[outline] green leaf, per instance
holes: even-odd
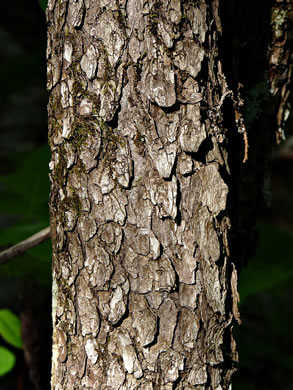
[[[45,11],[47,6],[47,0],[39,0],[39,3],[43,11]]]
[[[248,267],[243,269],[240,274],[239,284],[240,302],[242,303],[247,297],[263,291],[268,290],[280,284],[293,279],[292,257],[293,253],[292,234],[282,230],[275,226],[268,224],[259,224],[260,240],[260,244],[257,253],[248,263]]]
[[[2,376],[11,371],[14,366],[15,362],[16,359],[14,354],[10,351],[4,347],[0,346],[0,376]]]
[[[7,342],[14,346],[14,347],[21,348],[23,347],[21,336],[20,325],[20,319],[13,313],[10,310],[6,309],[1,309],[0,312],[0,334],[6,342]]]

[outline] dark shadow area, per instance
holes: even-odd
[[[247,129],[249,147],[248,160],[243,164],[239,150],[244,149],[242,136],[233,124],[233,105],[226,105],[224,120],[229,131],[229,165],[235,179],[228,199],[233,230],[229,239],[233,242],[231,253],[233,261],[241,268],[239,285],[242,326],[237,326],[235,334],[240,360],[239,369],[233,380],[233,390],[293,390],[292,374],[293,366],[292,352],[293,348],[293,338],[290,330],[293,316],[292,310],[293,254],[293,209],[292,205],[293,183],[292,175],[293,149],[285,145],[278,149],[275,144],[276,118],[277,110],[276,103],[269,91],[268,76],[268,49],[271,37],[270,12],[273,1],[264,0],[256,1],[249,0],[231,1],[222,1],[221,17],[223,22],[223,34],[219,53],[224,56],[223,67],[229,86],[233,88],[235,95],[239,90],[244,101],[243,112]],[[292,141],[292,120],[287,126],[288,146]]]

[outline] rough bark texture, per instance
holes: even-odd
[[[227,149],[229,131],[240,131],[243,143],[237,152],[243,161],[247,159],[248,143],[240,109],[241,101],[228,87],[218,52],[218,41],[221,30],[218,1],[90,0],[49,0],[47,12],[48,26],[48,87],[50,91],[49,116],[49,139],[52,152],[51,168],[51,226],[53,246],[53,348],[52,389],[118,389],[166,389],[228,390],[237,355],[231,332],[233,319],[239,320],[236,269],[230,258],[229,243],[230,218],[226,210],[230,177]],[[226,106],[232,107],[232,117],[234,129],[226,128],[224,113]]]

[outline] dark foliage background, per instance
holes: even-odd
[[[45,52],[46,48],[46,29],[44,13],[37,0],[15,0],[10,3],[0,2],[0,77],[1,81],[0,96],[0,251],[49,225],[48,206],[49,181],[48,176],[49,149],[47,145],[47,129],[46,114],[47,94],[45,89],[46,77]],[[292,118],[287,127],[288,141],[274,151],[271,163],[271,175],[267,182],[267,205],[259,222],[259,249],[240,275],[241,314],[243,325],[235,330],[240,356],[239,370],[234,379],[233,390],[293,390],[293,344],[292,323],[293,269],[292,265],[293,249],[293,138]],[[26,362],[23,350],[13,347],[0,337],[0,344],[9,348],[16,356],[16,364],[11,372],[0,377],[0,390],[49,389],[51,322],[50,290],[51,280],[50,259],[51,243],[47,241],[0,267],[0,309],[7,307],[22,318],[22,333]],[[246,93],[254,102],[253,107],[260,107],[258,89]],[[264,17],[260,8],[258,18]]]

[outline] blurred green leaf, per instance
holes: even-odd
[[[47,0],[39,0],[39,3],[41,7],[43,10],[44,12],[46,10],[47,4]]]
[[[20,325],[21,327],[20,319],[13,313],[10,310],[6,309],[1,309],[0,312],[0,334],[6,342],[7,342],[15,347],[20,348],[24,347],[23,346],[21,336]]]
[[[31,278],[31,277],[41,284],[51,286],[51,240],[47,240],[32,248],[25,253],[17,256],[6,263],[0,265],[0,274],[4,276],[24,278]],[[49,220],[47,220],[32,224],[16,224],[0,231],[0,241],[1,245],[9,246],[25,239],[49,225]]]
[[[32,256],[37,257],[40,259],[40,262],[44,263],[44,266],[47,265],[50,267],[51,263],[51,258],[52,246],[50,238],[42,243],[30,249],[27,253]],[[51,274],[51,269],[49,269],[49,273]]]
[[[242,303],[247,297],[269,289],[293,278],[292,258],[293,250],[293,239],[291,234],[275,226],[268,224],[262,224],[259,226],[260,238],[260,245],[256,254],[248,263],[248,267],[243,269],[240,274],[239,285],[240,298]]]
[[[4,347],[0,346],[0,376],[2,376],[11,371],[14,366],[15,362],[15,355],[10,351]]]
[[[4,229],[0,230],[0,247],[4,248],[17,243],[27,238],[49,225],[49,210],[48,206],[49,190],[48,165],[50,156],[48,145],[43,145],[36,150],[26,155],[19,167],[13,174],[0,177],[0,183],[4,189],[0,194],[0,210],[9,224]],[[0,274],[4,276],[25,278],[32,277],[41,284],[51,285],[51,243],[49,239],[48,241],[43,243],[16,257],[5,264],[0,265]],[[18,221],[12,225],[14,221]]]
[[[43,145],[29,155],[16,172],[10,175],[0,177],[0,181],[5,188],[0,196],[0,210],[4,213],[12,215],[21,215],[29,218],[33,220],[38,220],[48,218],[49,179],[48,176],[48,165],[50,157],[49,149],[48,145]]]
[[[49,225],[49,218],[44,220],[40,220],[34,223],[29,223],[21,222],[10,226],[0,231],[0,246],[9,246],[17,243],[23,240],[36,233],[44,228]]]
[[[32,278],[42,285],[51,286],[51,241],[47,240],[35,247],[29,250],[29,251],[10,260],[8,263],[0,265],[0,273],[2,276],[13,277],[22,278],[20,279],[28,278]]]

